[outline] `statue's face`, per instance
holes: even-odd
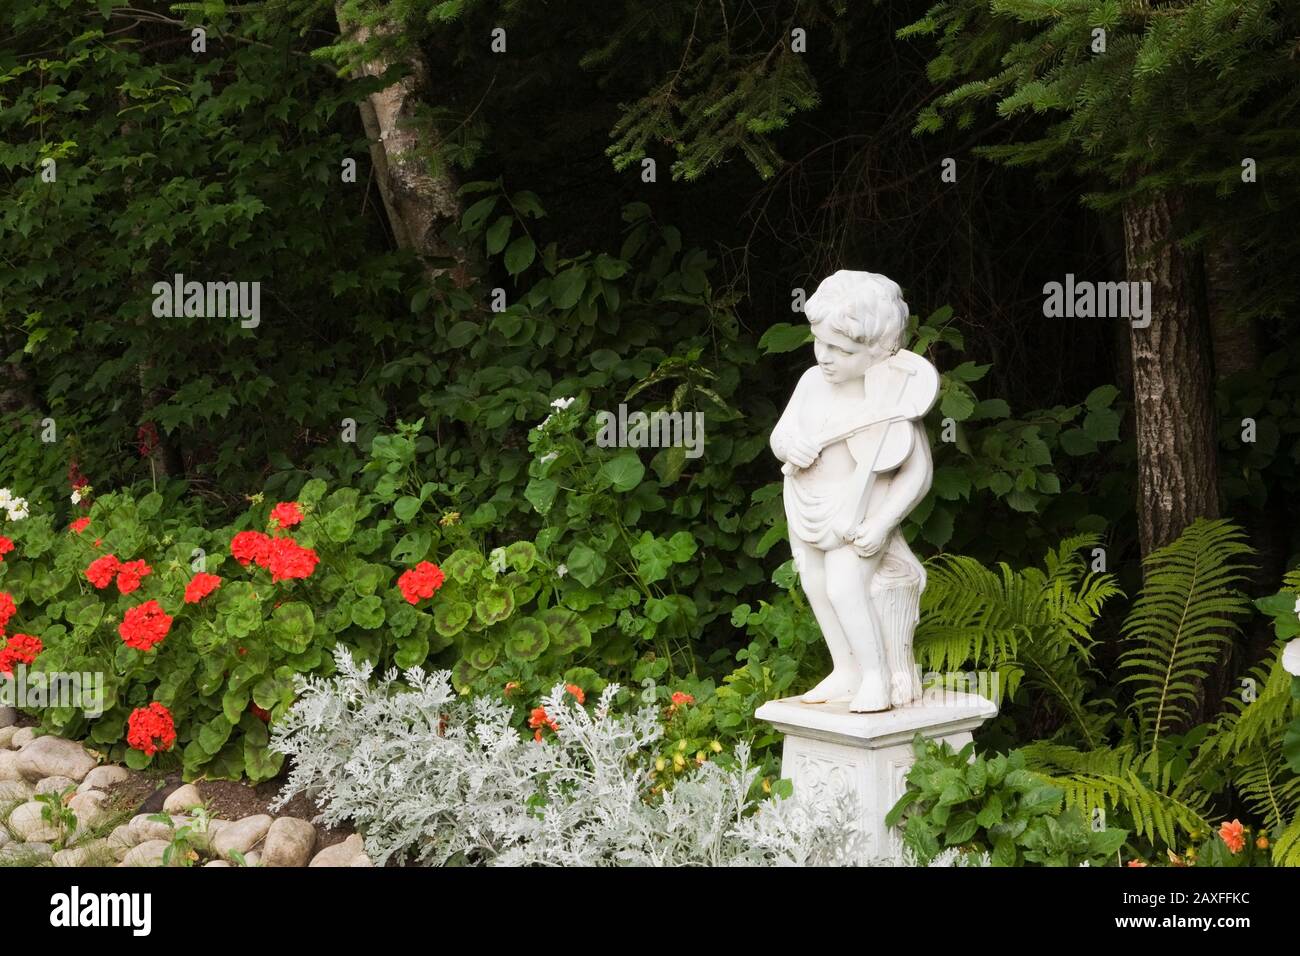
[[[828,384],[837,384],[862,379],[868,368],[888,356],[888,349],[856,342],[850,338],[830,328],[828,322],[821,322],[813,327],[815,357]]]

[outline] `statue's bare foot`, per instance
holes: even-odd
[[[862,713],[882,712],[891,709],[891,703],[889,691],[882,680],[867,678],[853,698],[849,708],[851,712]]]
[[[860,680],[860,675],[854,672],[837,668],[831,674],[802,696],[801,700],[805,703],[823,703],[836,698],[848,698],[852,696]]]

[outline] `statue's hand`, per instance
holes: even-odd
[[[786,461],[796,468],[802,469],[807,468],[813,464],[820,454],[821,449],[816,442],[803,436],[795,435],[790,438],[786,451]]]
[[[850,542],[856,553],[863,557],[871,557],[877,553],[883,548],[892,528],[866,519],[851,533]]]

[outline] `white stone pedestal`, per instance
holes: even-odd
[[[806,705],[796,697],[769,701],[757,709],[755,717],[769,722],[785,735],[781,776],[792,780],[796,794],[814,803],[837,799],[846,793],[854,792],[863,811],[862,826],[866,838],[868,858],[893,856],[901,846],[897,831],[885,826],[885,816],[906,791],[905,778],[915,759],[911,742],[918,731],[926,738],[944,740],[957,750],[972,740],[971,732],[998,712],[995,704],[979,696],[961,693],[945,693],[939,701],[923,699],[904,707],[880,713],[850,713],[848,701]]]

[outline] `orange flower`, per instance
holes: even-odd
[[[1147,867],[1148,863],[1139,859],[1129,860],[1126,866],[1131,868],[1142,867]]]
[[[1244,827],[1239,820],[1235,819],[1230,822],[1224,822],[1219,829],[1219,835],[1231,853],[1235,854],[1241,851],[1245,846],[1244,833]]]
[[[674,706],[682,706],[688,704],[694,703],[694,696],[681,692],[674,692],[671,697],[671,701]]]
[[[534,739],[539,742],[542,740],[542,727],[549,727],[553,732],[558,729],[555,721],[551,719],[543,707],[539,706],[531,711],[528,723],[529,727],[535,729]]]
[[[504,687],[504,694],[508,696],[520,687],[520,683],[517,681],[508,681]]]
[[[566,684],[566,691],[576,698],[577,702],[580,704],[585,704],[585,694],[582,688],[575,684]]]
[[[1264,850],[1269,849],[1270,843],[1267,837],[1266,833],[1261,833],[1257,839],[1255,844],[1258,849]]]

